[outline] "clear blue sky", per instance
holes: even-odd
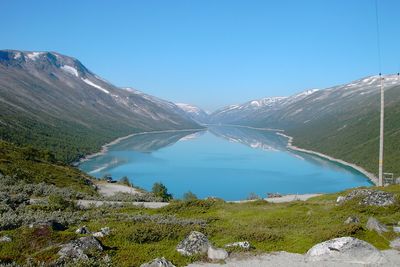
[[[131,86],[146,92],[172,101],[191,103],[210,110],[229,104],[238,103],[259,97],[289,95],[308,88],[322,88],[343,83],[379,72],[378,67],[375,18],[375,0],[262,0],[258,1],[246,0],[239,1],[229,0],[158,0],[127,1],[77,0],[60,1],[48,0],[1,0],[0,25],[0,49],[55,51],[78,58],[90,69],[118,86]],[[400,63],[400,0],[379,0],[383,73],[393,73],[398,71]]]

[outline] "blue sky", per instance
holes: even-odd
[[[2,27],[0,38],[0,49],[11,49],[53,51],[76,57],[91,70],[118,86],[130,86],[171,101],[195,104],[208,110],[261,97],[289,95],[310,88],[323,88],[343,83],[379,72],[377,50],[375,15],[375,0],[294,0],[264,1],[204,0],[167,1],[144,0],[140,1],[72,0],[65,1],[43,0],[32,1],[12,0],[2,0],[0,20]],[[381,32],[382,73],[395,73],[399,71],[400,61],[400,0],[378,0]]]

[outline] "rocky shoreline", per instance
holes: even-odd
[[[284,134],[280,132],[275,133],[288,139],[287,148],[291,149],[292,150],[309,154],[317,156],[328,160],[334,162],[338,163],[342,165],[350,167],[361,173],[367,177],[374,185],[378,185],[378,181],[377,177],[373,174],[367,171],[363,168],[355,164],[347,162],[343,160],[335,158],[325,154],[318,152],[297,147],[297,146],[293,145],[293,140],[294,138],[288,135]]]

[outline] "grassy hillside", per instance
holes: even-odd
[[[56,160],[51,152],[39,150],[31,147],[18,147],[12,144],[0,140],[0,174],[7,176],[13,177],[18,180],[22,180],[28,184],[46,183],[61,188],[69,188],[75,191],[86,193],[92,195],[97,194],[91,185],[91,177],[76,169]]]
[[[378,170],[379,127],[379,98],[375,97],[361,105],[355,107],[351,110],[345,110],[326,116],[319,120],[315,120],[308,124],[291,128],[287,132],[293,136],[295,145],[327,154],[361,166],[373,173],[377,174]],[[384,171],[394,173],[398,178],[400,175],[400,95],[399,93],[400,87],[394,87],[386,92],[385,121],[385,150]]]
[[[279,204],[273,204],[262,201],[236,204],[215,200],[207,200],[177,201],[162,209],[152,210],[130,206],[118,208],[100,208],[85,210],[74,210],[69,217],[74,218],[86,217],[85,221],[71,222],[65,231],[57,231],[49,229],[21,227],[22,228],[1,231],[0,235],[9,235],[14,241],[0,246],[0,260],[22,263],[30,256],[35,261],[51,262],[57,258],[58,245],[81,236],[75,233],[76,228],[84,224],[94,231],[106,226],[111,228],[111,235],[99,239],[107,249],[99,256],[100,260],[106,254],[110,256],[113,266],[137,266],[154,258],[163,256],[170,260],[177,266],[183,266],[202,257],[182,257],[175,249],[177,244],[192,230],[203,231],[216,246],[221,247],[230,242],[248,240],[253,245],[252,254],[273,251],[284,251],[304,253],[315,244],[336,237],[353,236],[371,243],[379,249],[389,249],[388,242],[397,236],[392,231],[381,235],[364,228],[369,216],[373,216],[387,225],[395,225],[400,219],[400,202],[388,207],[373,207],[359,206],[355,200],[339,206],[335,203],[338,193],[315,198],[308,201]],[[347,225],[343,223],[351,215],[360,217],[361,223]],[[400,195],[400,186],[392,186],[383,189]],[[45,208],[37,206],[38,211]]]

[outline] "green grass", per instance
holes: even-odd
[[[54,185],[61,188],[70,188],[80,192],[91,194],[96,194],[95,190],[87,182],[93,178],[77,169],[55,160],[51,153],[44,151],[34,149],[30,147],[19,147],[7,142],[0,141],[0,173],[4,175],[14,176],[26,181],[29,183],[38,183],[42,182]]]
[[[343,205],[336,205],[337,194],[316,197],[305,202],[298,202],[275,204],[259,201],[237,204],[209,200],[179,201],[172,202],[169,206],[158,210],[153,210],[136,207],[108,208],[106,214],[84,223],[93,231],[97,231],[102,227],[109,226],[112,230],[112,235],[100,239],[108,249],[106,253],[110,255],[114,263],[119,266],[137,266],[154,258],[164,256],[178,266],[184,265],[202,258],[196,257],[182,257],[175,249],[177,244],[192,230],[204,232],[215,245],[221,247],[228,243],[247,240],[255,247],[252,254],[275,251],[285,251],[297,253],[304,253],[315,244],[332,238],[344,236],[353,236],[366,241],[381,249],[389,249],[389,241],[396,237],[395,233],[391,232],[380,235],[365,228],[366,222],[371,215],[387,225],[396,225],[400,220],[400,202],[388,207],[369,207],[357,205],[357,201],[351,201]],[[53,245],[75,237],[74,231],[79,225],[73,225],[63,232],[52,232],[48,241],[39,239],[34,247],[35,251],[40,251],[32,256],[38,259],[45,257],[53,259],[56,252]],[[26,255],[19,255],[9,252],[19,249],[32,233],[28,231],[28,237],[24,234],[26,230],[17,229],[12,231],[3,231],[0,235],[9,234],[14,238],[16,246],[9,244],[0,246],[0,259],[18,259],[22,261]],[[174,216],[179,219],[201,219],[207,222],[206,225],[190,225],[164,224],[148,221],[134,221],[128,217],[140,214]],[[361,224],[344,225],[344,222],[349,215],[359,216]],[[400,186],[391,186],[383,189],[400,196]],[[29,244],[28,251],[33,252],[33,247]]]

